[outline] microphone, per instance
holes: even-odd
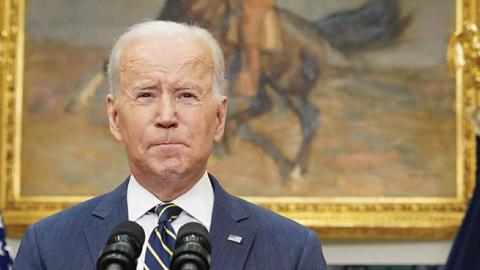
[[[199,223],[194,222],[190,222],[181,227],[178,232],[175,247],[170,265],[170,270],[210,270],[210,258],[211,246],[207,229]]]
[[[134,222],[130,221],[126,221],[117,225],[109,237],[106,246],[100,253],[97,259],[96,270],[135,270],[138,258],[142,250],[142,248],[145,238],[144,232],[141,226]]]

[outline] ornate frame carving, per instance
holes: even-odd
[[[480,81],[480,39],[477,27],[479,10],[477,0],[456,0],[456,30],[450,41],[448,60],[456,80],[457,162],[457,193],[455,197],[447,198],[392,198],[384,197],[364,198],[346,197],[336,198],[260,197],[246,198],[252,201],[292,218],[314,229],[324,238],[351,238],[412,239],[424,238],[435,239],[451,237],[459,226],[474,186],[476,157],[475,149],[475,125],[469,118],[478,116],[479,104],[477,91]],[[24,0],[0,0],[0,117],[1,121],[0,138],[0,204],[9,232],[12,236],[21,235],[27,226],[37,220],[88,198],[75,196],[65,197],[39,196],[22,196],[20,188],[20,151],[22,140],[21,134],[23,77],[25,4]]]

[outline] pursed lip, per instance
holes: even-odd
[[[159,143],[154,143],[149,145],[149,148],[158,147],[180,147],[187,146],[186,144],[179,142],[161,142]]]

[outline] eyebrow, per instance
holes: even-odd
[[[152,88],[150,87],[155,86],[157,89],[157,84],[159,84],[153,81],[155,80],[141,80],[143,81],[138,81],[134,82],[132,86],[132,90],[138,91],[139,90],[147,88]]]
[[[199,84],[193,81],[189,80],[178,80],[170,83],[169,82],[169,86],[173,86],[175,88],[180,88],[182,89],[187,88],[191,88],[197,90],[202,90],[202,89]]]

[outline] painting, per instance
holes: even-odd
[[[323,237],[344,238],[411,238],[415,237],[438,238],[451,236],[460,222],[473,183],[474,145],[473,128],[465,112],[476,103],[471,92],[468,69],[456,62],[463,54],[455,37],[461,34],[467,22],[476,24],[476,1],[357,0],[353,1],[316,0],[278,1],[225,0],[105,1],[83,1],[31,0],[27,2],[10,0],[3,3],[2,49],[1,117],[1,203],[7,224],[20,234],[25,226],[49,214],[91,197],[111,190],[128,176],[129,170],[122,146],[113,139],[107,128],[104,103],[108,88],[105,70],[110,49],[114,41],[129,25],[148,20],[173,20],[195,24],[209,29],[219,42],[225,55],[228,84],[229,108],[226,132],[222,143],[216,145],[207,169],[218,177],[228,191],[285,215],[317,230]],[[452,53],[448,63],[446,52],[450,49]]]

